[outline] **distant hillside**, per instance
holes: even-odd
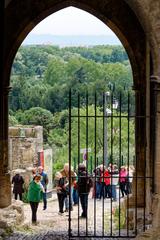
[[[23,45],[38,44],[46,44],[57,45],[61,47],[70,46],[85,46],[104,45],[121,45],[121,43],[116,36],[107,35],[101,36],[92,35],[94,36],[77,36],[79,35],[73,36],[57,36],[46,34],[38,34],[40,35],[34,34],[29,34],[26,38],[23,43]]]

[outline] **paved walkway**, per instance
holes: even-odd
[[[31,223],[31,212],[29,204],[24,204],[25,220],[23,226],[17,226],[15,231],[10,237],[6,237],[5,240],[42,240],[68,239],[68,214],[65,213],[63,216],[58,215],[58,205],[57,198],[56,194],[53,194],[53,198],[48,200],[48,207],[44,212],[42,203],[39,204],[37,217],[39,222],[37,226],[33,226]],[[111,207],[111,202],[109,198],[104,200],[98,201],[89,197],[88,220],[84,219],[77,218],[81,213],[81,207],[75,206],[71,214],[71,226],[72,232],[74,239],[79,239],[81,238],[75,238],[79,233],[82,239],[89,239],[82,236],[89,235],[96,235],[97,237],[96,239],[101,239],[97,236],[101,236],[103,235],[107,237],[103,239],[113,239],[106,236],[111,236],[116,234],[114,223],[112,226],[110,225]],[[112,206],[112,212],[116,207],[117,203],[113,201]],[[123,231],[121,234],[124,235],[127,233]],[[104,211],[104,218],[103,216]]]

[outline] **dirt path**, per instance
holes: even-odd
[[[77,217],[81,215],[81,206],[74,206],[71,212],[71,228],[73,232],[78,234],[78,228],[79,232],[96,234],[96,231],[99,235],[108,234],[112,234],[114,230],[114,225],[110,226],[111,214],[111,206],[113,211],[116,207],[118,203],[112,201],[112,205],[110,199],[106,199],[98,201],[93,199],[89,195],[88,212],[88,219],[82,219]],[[45,229],[45,228],[54,230],[52,231],[57,231],[68,232],[69,217],[68,213],[64,213],[62,217],[58,213],[58,203],[56,194],[54,194],[53,198],[48,201],[48,207],[44,212],[42,203],[39,204],[37,217],[39,222],[38,225],[33,227],[31,224],[31,213],[30,206],[27,204],[24,205],[25,217],[25,224],[36,230],[40,231]],[[103,231],[104,228],[104,233]]]
[[[39,223],[36,226],[31,224],[31,212],[29,204],[24,204],[25,221],[23,226],[17,226],[15,232],[9,237],[4,239],[9,240],[21,240],[19,239],[28,240],[33,239],[37,240],[48,239],[46,240],[53,239],[68,239],[68,227],[69,221],[68,213],[64,213],[62,217],[58,213],[58,203],[56,194],[53,194],[53,198],[48,200],[48,205],[46,210],[43,210],[43,204],[41,203],[39,204],[37,218]],[[113,223],[111,227],[111,213],[115,209],[119,202],[112,202],[112,204],[110,199],[105,199],[100,201],[93,199],[89,196],[88,220],[79,218],[77,217],[81,215],[81,206],[74,206],[73,211],[71,211],[71,227],[73,236],[81,235],[81,239],[89,239],[82,237],[86,235],[107,236],[105,239],[112,239],[111,236],[115,235],[117,231]],[[125,235],[126,233],[122,231],[122,235]],[[113,210],[111,211],[111,205]],[[104,217],[102,216],[104,211]]]

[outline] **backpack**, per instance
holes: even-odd
[[[92,179],[91,178],[86,171],[80,171],[79,173],[78,184],[78,188],[82,190],[81,191],[85,192],[89,192],[91,188],[93,185]]]

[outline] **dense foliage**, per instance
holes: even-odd
[[[126,51],[120,46],[99,46],[90,48],[78,47],[70,47],[61,49],[53,46],[28,46],[20,48],[16,56],[13,64],[11,80],[12,82],[12,93],[10,97],[10,108],[14,111],[21,109],[26,110],[32,107],[41,107],[47,109],[53,113],[62,111],[68,107],[68,92],[71,87],[75,95],[79,92],[83,100],[86,93],[87,88],[91,96],[90,101],[90,105],[94,102],[93,98],[95,90],[99,95],[108,90],[109,90],[110,86],[114,86],[115,90],[115,94],[116,98],[121,90],[124,96],[122,101],[126,102],[126,91],[123,89],[129,89],[132,84],[131,68],[127,59]],[[76,108],[77,104],[76,98],[73,104]],[[99,103],[102,104],[102,97]]]
[[[80,105],[81,111],[84,114],[86,102],[88,101],[89,109],[90,113],[94,115],[95,91],[97,95],[96,107],[100,115],[103,115],[103,93],[107,91],[113,91],[114,99],[119,100],[119,96],[121,91],[122,106],[121,111],[126,114],[128,107],[128,90],[130,94],[129,108],[132,113],[134,110],[134,96],[131,89],[133,83],[131,69],[126,53],[122,46],[107,46],[83,47],[73,47],[59,48],[58,46],[36,45],[31,46],[21,46],[15,57],[13,64],[11,78],[12,91],[10,95],[10,125],[21,124],[43,125],[44,129],[44,139],[45,143],[53,148],[55,153],[54,158],[64,163],[68,157],[68,107],[69,91],[71,88],[72,94],[72,107],[77,113],[78,101],[78,93],[80,97]],[[93,118],[89,123],[89,145],[93,152],[93,158],[95,154],[102,158],[103,154],[103,129],[102,116],[99,120],[96,139],[97,143],[97,149],[95,149],[94,122]],[[73,158],[77,155],[77,117],[72,122],[73,126],[72,130]],[[85,148],[86,142],[86,132],[85,119],[81,119],[81,124],[81,148]],[[127,122],[124,119],[123,126],[124,126],[122,139],[124,143],[122,146],[122,152],[126,155]],[[132,146],[131,151],[133,156],[134,144],[134,123],[130,122],[132,137],[130,142]],[[118,158],[119,154],[116,146],[113,155],[115,161]],[[114,118],[114,130],[118,129],[118,122]],[[115,135],[114,146],[118,145],[118,136]],[[112,147],[109,139],[109,149]],[[88,93],[88,100],[85,98]],[[117,112],[120,111],[118,106]],[[111,124],[109,123],[109,130]]]

